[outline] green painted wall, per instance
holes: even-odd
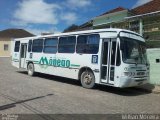
[[[160,48],[155,48],[151,49],[147,49],[147,53],[148,59],[150,63],[150,83],[153,84],[160,85],[160,62],[156,62],[156,59],[159,59],[160,61]]]
[[[112,14],[108,14],[100,17],[98,17],[94,19],[93,20],[93,26],[97,26],[97,25],[110,23],[114,22],[118,22],[124,20],[124,17],[127,17],[129,15],[128,12],[129,11],[125,11],[123,12],[117,13],[113,15]]]

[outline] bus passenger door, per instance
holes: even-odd
[[[20,68],[25,68],[26,62],[26,56],[27,48],[27,44],[26,43],[22,43],[21,45],[20,54]]]
[[[115,65],[116,49],[117,44],[116,39],[104,39],[103,42],[102,47],[103,45],[102,50],[102,57],[101,72],[101,82],[109,84],[114,84],[114,77]]]

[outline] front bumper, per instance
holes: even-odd
[[[143,85],[149,82],[149,77],[144,77],[134,78],[130,78],[126,77],[128,78],[124,77],[121,77],[120,80],[118,87],[122,88],[127,87],[131,87]]]

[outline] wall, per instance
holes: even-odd
[[[9,38],[0,38],[0,57],[10,57],[11,55],[11,42]],[[4,51],[4,44],[8,44],[8,50],[6,51]]]
[[[148,59],[150,63],[150,83],[153,84],[160,85],[160,48],[154,48],[152,49],[147,49],[147,53]]]

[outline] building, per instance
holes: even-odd
[[[137,7],[133,9],[126,9],[123,7],[119,7],[112,10],[106,12],[100,15],[81,25],[76,29],[73,31],[82,30],[92,29],[109,28],[119,28],[126,29],[137,32],[138,33],[142,35],[146,38],[147,38],[147,45],[149,48],[160,47],[160,0],[152,0],[152,1]]]
[[[160,44],[159,39],[160,41],[160,0],[152,0],[152,1],[140,6],[130,10],[120,7],[117,8],[107,12],[101,15],[94,18],[93,21],[93,29],[100,28],[107,28],[111,27],[114,28],[119,28],[128,29],[136,32],[148,38],[148,40],[158,42],[158,44]],[[149,47],[153,47],[151,43]],[[157,47],[159,47],[158,45]]]
[[[140,6],[130,10],[126,9],[122,7],[119,7],[115,9],[109,11],[101,15],[94,18],[93,21],[93,29],[98,28],[106,28],[110,27],[114,28],[114,27],[118,28],[122,28],[131,30],[139,33],[142,35],[146,35],[146,34],[151,36],[150,40],[160,40],[160,37],[155,35],[159,35],[155,33],[158,32],[159,34],[160,28],[160,0],[152,0],[152,1]],[[154,37],[153,35],[154,34]]]
[[[22,29],[8,29],[6,30],[0,31],[0,57],[9,57],[11,56],[11,52],[13,41],[14,38],[18,38],[27,37],[34,36],[34,35]]]
[[[152,49],[147,49],[147,56],[150,63],[150,76],[151,74],[150,79],[150,83],[155,84],[156,84],[160,85],[160,48],[150,48]]]
[[[150,63],[150,74],[151,76],[150,83],[155,84],[159,84],[160,86],[160,76],[159,72],[160,68],[160,0],[152,0],[152,1],[132,9],[131,10],[120,7],[114,9],[106,12],[92,19],[88,22],[79,26],[75,31],[80,30],[92,29],[109,28],[119,28],[126,29],[137,32],[138,33],[142,35],[146,38],[147,47],[149,48],[147,51],[148,59]]]
[[[130,10],[126,9],[122,7],[117,7],[119,8],[116,8],[112,10],[106,12],[101,15],[94,18],[93,21],[93,29],[104,28],[125,28],[123,29],[129,28],[129,24],[125,22],[125,18],[129,16],[132,16],[133,15]]]

